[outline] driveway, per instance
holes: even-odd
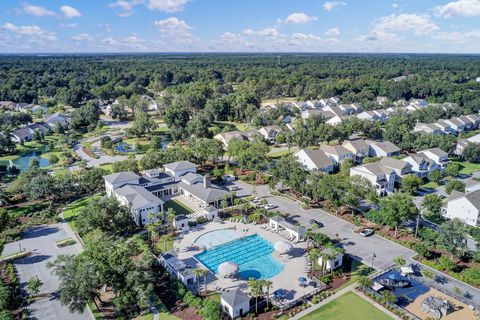
[[[82,314],[73,314],[69,312],[68,308],[62,305],[59,300],[59,283],[58,278],[50,273],[50,269],[46,266],[48,261],[53,261],[59,254],[77,254],[82,250],[78,243],[74,245],[58,249],[54,242],[69,237],[62,224],[51,224],[32,228],[26,231],[21,240],[11,243],[6,244],[2,256],[19,251],[19,246],[23,249],[33,251],[31,256],[16,260],[14,262],[21,284],[22,290],[26,290],[25,287],[30,278],[37,276],[43,283],[39,293],[50,293],[49,297],[37,301],[31,304],[27,308],[30,315],[30,319],[47,320],[51,319],[80,320],[94,319],[88,309]]]
[[[120,161],[128,160],[127,156],[120,155],[112,156],[104,154],[100,155],[98,159],[94,159],[89,156],[82,150],[81,145],[77,145],[74,149],[74,150],[80,158],[86,162],[87,166],[88,167],[92,167],[99,166],[103,164],[112,163]],[[137,160],[141,159],[144,155],[136,155],[135,158]]]

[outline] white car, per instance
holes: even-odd
[[[239,187],[235,185],[231,185],[233,186],[229,186],[228,185],[227,190],[231,191],[235,191],[239,189]]]
[[[265,208],[263,209],[270,210],[276,207],[275,205],[271,204],[267,204],[263,207]]]

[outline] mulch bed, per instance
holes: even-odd
[[[179,310],[178,310],[172,313],[175,316],[183,320],[202,320],[202,317],[196,313],[196,310],[197,309],[189,307],[191,308],[187,308]]]

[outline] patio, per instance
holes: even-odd
[[[274,291],[282,292],[282,301],[276,301],[279,305],[291,303],[303,296],[318,290],[318,285],[315,289],[311,280],[303,281],[299,281],[300,278],[308,278],[305,266],[306,259],[304,255],[306,246],[305,242],[293,244],[292,250],[287,254],[281,254],[275,251],[272,253],[273,257],[284,265],[283,271],[270,279],[273,284],[270,290],[272,299]],[[185,262],[190,268],[205,267],[193,257],[201,251],[192,247],[198,237],[208,232],[221,229],[236,228],[236,231],[242,236],[247,236],[257,234],[269,241],[272,245],[278,242],[285,242],[285,238],[278,234],[266,230],[264,225],[244,224],[240,222],[211,222],[192,229],[184,233],[174,242],[174,249],[179,259]],[[239,278],[224,278],[210,272],[207,279],[207,286],[209,290],[215,290],[219,292],[227,292],[238,287],[248,291],[247,281]]]

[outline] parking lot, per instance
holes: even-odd
[[[47,268],[47,262],[52,261],[60,254],[77,254],[81,249],[78,244],[61,248],[56,247],[55,242],[69,237],[61,224],[52,224],[31,228],[25,232],[22,239],[18,241],[6,244],[2,255],[7,255],[13,253],[18,252],[19,248],[32,251],[32,255],[21,259],[15,260],[14,264],[16,268],[21,284],[22,290],[25,290],[26,283],[32,278],[36,276],[43,282],[40,293],[49,293],[48,297],[34,302],[27,307],[29,312],[30,319],[47,320],[52,319],[79,320],[94,319],[87,310],[82,314],[71,314],[66,306],[61,305],[59,298],[59,283],[58,278],[50,273],[50,269]]]

